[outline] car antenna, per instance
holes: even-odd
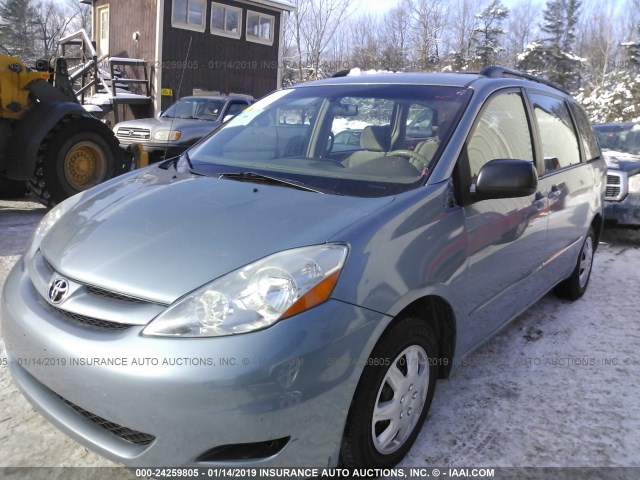
[[[193,37],[190,36],[186,57],[184,62],[178,87],[177,96],[179,100],[182,86],[184,75],[187,68],[187,64],[190,53],[192,42]],[[175,118],[175,116],[171,118],[171,119],[167,141],[165,144],[164,159],[162,160],[166,160],[166,155],[167,157],[170,136],[172,131]]]

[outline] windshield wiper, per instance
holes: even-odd
[[[219,175],[219,178],[226,178],[234,180],[251,182],[283,186],[300,190],[318,193],[324,193],[319,190],[308,186],[296,181],[288,179],[282,179],[277,177],[273,177],[253,172],[248,171],[246,172],[235,172],[223,173]]]

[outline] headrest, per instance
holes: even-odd
[[[390,133],[389,126],[378,126],[372,125],[364,128],[360,137],[360,144],[361,148],[368,151],[383,152],[389,151],[390,147]]]

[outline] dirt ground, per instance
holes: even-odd
[[[451,378],[438,384],[429,417],[416,444],[400,466],[500,467],[505,466],[562,466],[567,467],[640,466],[640,314],[640,231],[612,230],[606,232],[596,255],[589,289],[583,299],[571,304],[548,294],[457,368]],[[14,386],[7,368],[0,366],[0,467],[113,466],[110,462],[91,452],[55,429],[32,408]],[[0,201],[0,288],[10,269],[25,248],[32,231],[46,210],[23,199],[15,202]]]

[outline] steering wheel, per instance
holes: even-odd
[[[394,150],[389,152],[385,154],[386,157],[395,156],[408,157],[418,161],[425,165],[429,163],[428,159],[422,155],[419,154],[414,151],[402,149]]]

